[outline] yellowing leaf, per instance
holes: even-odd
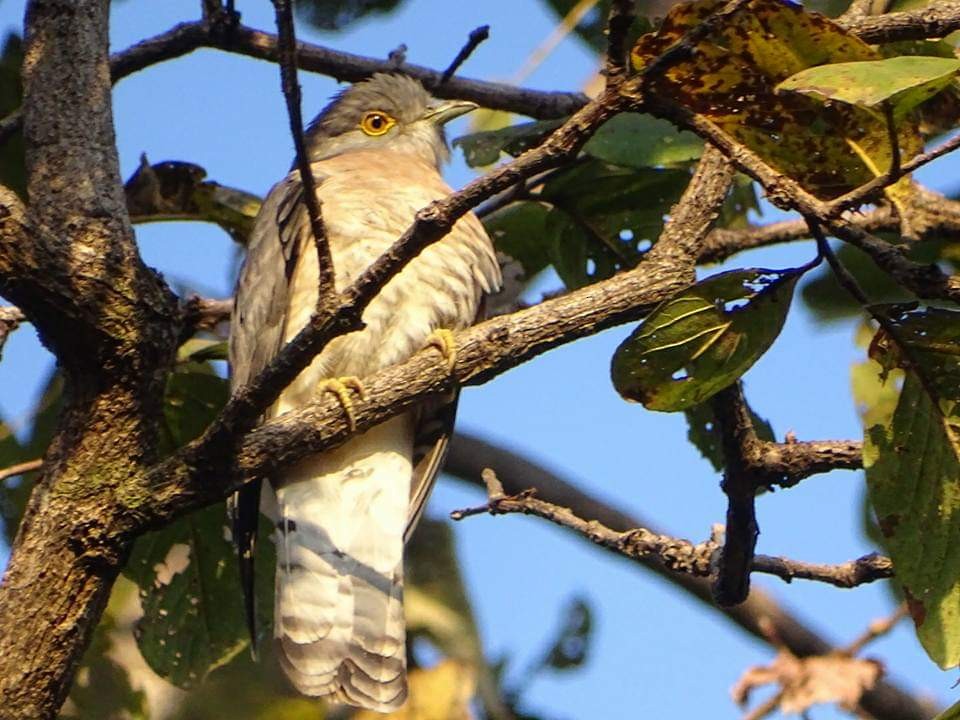
[[[949,85],[960,67],[960,60],[950,58],[921,56],[899,56],[882,60],[828,64],[807,69],[791,76],[778,85],[778,89],[801,93],[823,100],[835,100],[857,106],[874,109],[886,102],[894,109],[895,117],[899,118]]]
[[[885,170],[890,165],[891,149],[885,121],[873,112],[856,106],[837,104],[827,106],[802,94],[777,92],[777,85],[800,71],[823,64],[879,60],[879,52],[821,15],[806,12],[801,6],[779,0],[753,0],[719,24],[716,30],[698,44],[692,56],[643,81],[645,89],[682,104],[712,122],[818,196],[826,198],[838,196],[872,179],[875,174],[850,143],[857,145],[869,158],[873,167]],[[674,7],[658,31],[641,37],[631,52],[635,67],[644,67],[725,3],[721,0],[701,0]],[[916,129],[905,125],[900,132],[899,145],[905,157],[922,147]]]
[[[613,357],[611,375],[617,391],[626,399],[642,402],[648,409],[668,411],[684,410],[700,403],[734,382],[769,348],[781,330],[787,314],[796,282],[808,266],[787,271],[748,269],[725,272],[709,278],[660,305],[620,346]]]

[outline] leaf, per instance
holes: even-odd
[[[678,102],[712,122],[819,197],[832,198],[873,179],[877,167],[884,171],[890,164],[891,150],[885,121],[870,110],[842,104],[825,105],[798,93],[777,93],[776,86],[790,76],[811,67],[831,63],[879,60],[879,52],[822,16],[806,12],[801,6],[778,0],[752,0],[697,45],[694,54],[647,80],[650,91]],[[641,37],[631,52],[634,67],[641,69],[724,4],[722,0],[702,0],[675,6],[657,32]],[[899,130],[899,145],[905,157],[922,148],[916,128],[906,123]],[[903,179],[895,186],[903,193],[909,193],[909,182]]]
[[[260,198],[249,193],[205,180],[206,171],[199,166],[190,163],[170,161],[151,165],[144,154],[138,169],[125,185],[126,202],[133,222],[143,222],[195,220],[214,223],[222,227],[237,243],[244,244],[261,205]]]
[[[589,156],[608,162],[639,169],[677,165],[690,162],[699,158],[703,149],[703,142],[693,133],[678,130],[669,122],[646,114],[630,113],[620,113],[607,121],[584,146],[583,151]]]
[[[960,664],[960,557],[955,552],[955,529],[960,519],[960,417],[957,412],[960,395],[960,313],[937,308],[917,309],[912,306],[897,305],[873,309],[886,315],[896,334],[879,331],[871,345],[871,357],[879,363],[885,390],[899,388],[899,397],[891,413],[891,402],[878,405],[865,419],[864,463],[870,499],[887,548],[896,566],[896,581],[902,586],[921,643],[932,659],[945,669]]]
[[[701,403],[685,410],[688,426],[688,439],[700,452],[703,457],[708,460],[716,471],[721,472],[725,469],[725,463],[722,451],[722,442],[711,405],[707,403]],[[764,441],[776,441],[772,426],[769,421],[757,415],[753,409],[748,403],[748,410],[758,438]]]
[[[401,5],[403,0],[298,0],[295,6],[299,15],[318,28],[327,31],[336,31],[343,30],[354,23],[372,15],[384,15],[393,12]]]
[[[522,123],[496,130],[484,131],[462,136],[453,140],[453,146],[461,148],[466,162],[471,167],[482,167],[490,165],[498,161],[502,152],[515,156],[538,144],[565,121],[561,119]]]
[[[545,657],[544,665],[557,670],[568,670],[581,666],[587,658],[593,626],[592,611],[587,602],[581,598],[573,598],[564,613],[564,619],[559,633]]]
[[[521,264],[524,272],[524,279],[531,279],[550,264],[549,252],[545,238],[547,218],[551,211],[550,205],[534,201],[522,201],[510,204],[491,213],[484,218],[483,223],[497,250],[507,255]]]
[[[228,342],[215,339],[194,337],[188,340],[178,348],[177,356],[178,362],[189,362],[202,363],[209,360],[217,360],[224,361],[228,359]]]
[[[805,714],[814,705],[825,703],[836,703],[840,708],[849,712],[855,711],[864,692],[874,687],[884,672],[882,665],[875,660],[852,657],[839,653],[799,658],[782,648],[770,666],[749,668],[741,677],[731,691],[734,700],[742,706],[748,703],[753,690],[766,684],[777,684],[780,688],[776,707],[784,714]]]
[[[238,569],[224,507],[221,503],[196,512],[138,540],[124,573],[139,586],[144,616],[137,625],[135,635],[142,654],[153,670],[179,687],[190,687],[237,655],[248,643]],[[228,393],[226,381],[213,373],[209,365],[192,362],[177,366],[168,379],[164,408],[164,423],[161,435],[161,451],[171,452],[199,435],[225,403]],[[259,610],[269,613],[272,581],[272,556],[262,541],[258,546]],[[268,616],[259,618],[261,627],[269,623]]]
[[[960,701],[936,716],[933,720],[960,720]]]
[[[613,357],[611,371],[614,386],[625,399],[642,402],[647,409],[669,411],[685,410],[701,403],[742,376],[770,346],[779,334],[785,321],[796,282],[810,266],[787,270],[743,269],[714,275],[661,304],[618,348]]]
[[[115,623],[111,615],[105,615],[96,629],[79,667],[66,704],[60,716],[61,720],[146,720],[149,716],[149,708],[145,692],[132,688],[128,670],[111,656]]]
[[[960,60],[953,58],[914,56],[900,56],[880,60],[829,64],[807,69],[789,77],[777,86],[779,90],[797,92],[822,100],[834,100],[861,107],[875,109],[888,102],[893,109],[895,118],[901,118],[917,106],[948,86],[960,68]]]
[[[684,170],[637,170],[593,160],[583,162],[548,180],[537,197],[555,208],[546,221],[547,248],[551,262],[567,287],[573,289],[612,276],[617,270],[634,267],[663,229],[664,217],[679,198],[689,181],[689,174]]]

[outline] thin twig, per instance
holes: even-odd
[[[898,623],[908,615],[908,607],[906,603],[901,603],[897,608],[890,616],[871,622],[866,630],[856,639],[843,649],[844,653],[852,657],[858,655],[866,645],[883,636],[890,632]]]
[[[0,469],[0,482],[8,478],[39,470],[43,463],[42,459],[36,459],[23,462]]]
[[[307,210],[314,243],[318,259],[319,271],[317,312],[331,312],[336,295],[333,262],[322,219],[320,203],[316,190],[316,185],[305,143],[301,107],[301,94],[297,76],[295,31],[290,0],[274,0],[279,37],[280,65],[282,88],[287,106],[290,127],[296,154],[296,162],[302,185],[302,198]]]
[[[634,560],[654,560],[673,572],[689,574],[699,577],[708,577],[713,574],[719,547],[713,539],[695,544],[687,540],[653,532],[642,527],[618,532],[597,521],[588,521],[578,516],[571,510],[539,498],[535,489],[531,488],[514,495],[505,495],[501,492],[488,492],[488,501],[483,505],[451,511],[450,518],[456,521],[478,515],[526,514],[538,517],[579,533],[595,544],[608,548]],[[759,555],[751,560],[749,570],[778,577],[787,582],[800,579],[826,583],[837,587],[850,588],[893,576],[892,564],[889,558],[873,554],[836,565],[815,564],[778,557]]]
[[[488,39],[489,35],[489,25],[483,25],[474,29],[469,35],[467,41],[441,76],[440,85],[445,85],[481,43]]]

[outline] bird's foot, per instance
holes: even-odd
[[[320,382],[317,389],[319,393],[330,393],[336,396],[347,418],[351,431],[356,430],[356,419],[353,406],[353,401],[349,391],[353,390],[361,400],[365,399],[366,391],[362,382],[357,376],[346,376],[326,379]]]
[[[453,332],[448,329],[436,329],[428,336],[426,346],[436,348],[441,354],[446,362],[448,367],[448,371],[452,373],[455,367],[457,358],[457,347]]]

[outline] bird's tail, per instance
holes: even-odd
[[[403,704],[407,694],[405,629],[402,599],[403,577],[403,537],[409,509],[412,444],[412,421],[403,415],[369,430],[336,450],[303,461],[277,483],[277,556],[275,630],[282,666],[295,687],[303,693],[382,712],[393,711]]]

